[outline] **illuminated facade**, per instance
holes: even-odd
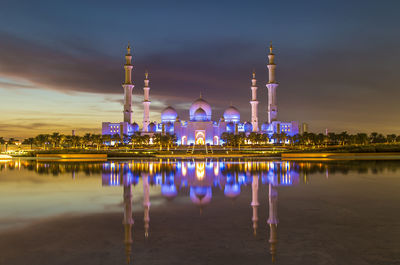
[[[161,122],[151,122],[149,116],[150,107],[149,90],[150,90],[148,74],[146,73],[144,84],[143,117],[142,128],[135,122],[131,123],[132,107],[132,91],[133,87],[131,75],[132,73],[132,58],[129,45],[125,56],[126,62],[124,66],[125,70],[125,80],[123,87],[125,92],[124,103],[124,118],[123,122],[116,123],[106,122],[102,122],[102,135],[112,135],[116,134],[129,136],[135,133],[147,134],[151,136],[155,133],[167,133],[177,135],[177,145],[203,145],[207,144],[212,145],[219,145],[224,143],[220,139],[223,132],[238,134],[243,132],[247,135],[253,132],[257,133],[268,134],[270,138],[275,133],[284,133],[290,137],[299,133],[299,123],[294,121],[290,122],[282,122],[277,120],[277,105],[276,92],[278,85],[275,79],[275,69],[274,56],[271,44],[270,48],[268,68],[269,74],[269,81],[267,85],[268,93],[268,121],[262,124],[259,129],[257,90],[256,80],[254,71],[251,80],[251,121],[245,122],[241,121],[240,113],[238,109],[231,105],[224,112],[222,117],[217,120],[212,120],[212,109],[209,103],[201,97],[194,101],[189,110],[189,120],[186,121],[179,119],[177,112],[173,107],[169,106],[162,111],[161,116]]]
[[[251,161],[239,163],[226,162],[217,160],[213,161],[181,161],[171,162],[167,164],[163,161],[133,162],[105,162],[102,166],[102,186],[118,186],[137,185],[142,177],[147,180],[143,184],[147,192],[149,187],[154,185],[161,186],[161,192],[162,196],[169,200],[177,196],[178,192],[181,187],[190,187],[190,197],[193,203],[198,204],[206,204],[211,201],[213,188],[217,188],[221,189],[226,197],[230,198],[234,198],[240,195],[241,191],[241,186],[246,186],[254,184],[254,189],[258,191],[259,181],[264,185],[270,184],[274,186],[288,186],[298,184],[300,180],[299,168],[296,163],[290,162],[269,162]],[[258,206],[258,195],[253,192],[252,202],[252,206]],[[151,207],[147,197],[144,201],[144,207]],[[148,197],[148,192],[144,194]]]

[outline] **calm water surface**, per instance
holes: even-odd
[[[0,162],[0,264],[219,264],[400,264],[400,161],[347,161],[301,162],[247,160],[141,160],[92,162],[13,160]]]

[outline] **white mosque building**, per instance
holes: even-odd
[[[135,122],[132,123],[132,93],[134,86],[132,82],[132,58],[130,46],[127,47],[126,62],[124,66],[125,70],[125,82],[121,85],[124,89],[124,99],[123,122],[114,123],[112,122],[102,122],[102,135],[112,135],[117,134],[130,136],[136,133],[147,134],[151,136],[156,133],[167,133],[176,135],[178,145],[189,145],[193,144],[200,145],[208,144],[213,145],[219,145],[224,143],[220,138],[223,132],[238,134],[236,133],[244,133],[249,134],[252,132],[264,134],[271,136],[275,133],[286,133],[286,135],[292,136],[299,133],[299,125],[298,121],[284,122],[277,120],[277,101],[276,92],[278,85],[275,79],[275,67],[273,49],[271,44],[269,55],[268,53],[269,62],[267,66],[269,73],[269,81],[266,85],[268,92],[268,102],[267,121],[259,126],[258,117],[258,111],[257,88],[255,75],[254,71],[251,82],[251,121],[241,121],[240,113],[238,109],[231,105],[224,111],[223,116],[218,120],[212,120],[212,106],[201,96],[193,102],[189,110],[189,120],[185,121],[179,119],[177,112],[173,107],[169,106],[162,111],[161,116],[161,122],[151,122],[149,115],[150,107],[149,90],[150,92],[148,73],[146,72],[144,83],[143,117],[142,128]]]

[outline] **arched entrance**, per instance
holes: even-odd
[[[219,143],[219,137],[218,136],[214,136],[214,137],[213,141],[214,139],[213,143],[214,145],[218,145]]]
[[[181,144],[183,145],[187,145],[187,137],[186,136],[182,136],[181,140]]]
[[[204,145],[205,143],[205,131],[203,130],[196,130],[195,135],[195,144],[198,145]]]

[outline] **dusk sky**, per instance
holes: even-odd
[[[53,1],[34,1],[2,0],[0,10],[0,136],[22,138],[44,133],[60,132],[70,134],[73,128],[78,134],[101,133],[101,121],[122,122],[124,55],[129,41],[133,49],[133,65],[134,93],[133,118],[140,125],[143,118],[142,109],[144,71],[148,69],[150,76],[151,120],[159,121],[161,110],[169,105],[175,107],[181,119],[187,119],[189,106],[201,94],[213,106],[213,119],[218,120],[231,102],[240,110],[243,120],[250,120],[251,73],[255,68],[258,85],[259,122],[267,121],[267,91],[265,85],[267,81],[267,47],[272,40],[276,56],[278,89],[278,120],[308,122],[310,130],[315,132],[330,131],[400,133],[400,15],[400,1],[265,1]]]

